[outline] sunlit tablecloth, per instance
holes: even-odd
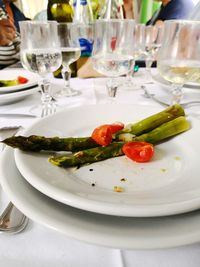
[[[25,231],[16,235],[11,235],[1,234],[0,239],[0,267],[20,267],[24,266],[31,267],[86,267],[122,267],[120,266],[135,267],[199,267],[200,263],[200,244],[196,244],[188,246],[161,250],[151,250],[147,251],[143,250],[127,251],[122,252],[117,249],[102,247],[77,241],[31,221]],[[107,94],[105,87],[105,79],[95,79],[81,80],[76,78],[72,80],[72,86],[76,89],[80,90],[81,94],[75,97],[63,99],[58,101],[59,109],[88,104],[104,103],[108,101]],[[151,100],[144,97],[142,90],[126,88],[120,87],[114,100],[117,103],[124,103],[160,106]],[[29,112],[30,108],[40,102],[40,93],[34,95],[24,100],[10,105],[0,106],[0,112]],[[32,124],[36,119],[32,118],[8,118],[0,117],[0,127],[13,126],[21,125],[25,128]],[[157,93],[161,98],[166,99],[167,91],[162,89],[158,84],[146,84],[148,89]],[[8,200],[4,192],[0,191],[0,213]],[[62,81],[54,78],[52,89],[56,91],[62,87]],[[135,82],[139,84],[144,81],[144,74],[141,70],[135,77]],[[0,131],[1,139],[5,133]],[[187,99],[194,96],[185,95]],[[195,107],[196,111],[200,110],[200,107]]]

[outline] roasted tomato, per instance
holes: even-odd
[[[108,124],[102,125],[94,129],[94,130],[91,136],[94,141],[98,144],[102,146],[106,146],[110,144],[112,141],[112,134],[113,134],[124,128],[124,124],[117,122],[118,123]]]
[[[126,156],[134,161],[139,162],[146,162],[150,161],[154,154],[154,148],[152,144],[146,142],[134,141],[133,142],[129,142],[125,144],[124,145],[122,149],[123,152]]]
[[[24,84],[28,82],[28,79],[24,77],[20,76],[18,76],[17,79],[19,84]]]

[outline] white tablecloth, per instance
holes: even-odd
[[[125,251],[88,244],[71,239],[51,229],[46,228],[32,221],[31,221],[24,232],[14,235],[1,234],[0,239],[0,267],[19,267],[23,266],[34,267],[46,267],[44,266],[53,267],[84,267],[103,267],[107,266],[112,267],[122,266],[133,267],[180,267],[199,267],[200,257],[200,244],[195,244],[188,246],[159,250],[146,250]],[[106,96],[105,83],[105,79],[91,79],[85,80],[73,79],[72,86],[81,91],[81,95],[74,97],[65,99],[58,102],[59,108],[76,106],[86,104],[104,103],[106,101],[110,101]],[[151,105],[160,105],[142,96],[142,90],[135,90],[128,88],[120,88],[114,101],[118,103],[125,103]],[[36,94],[22,101],[13,104],[0,106],[0,112],[29,112],[31,107],[40,102],[40,93]],[[15,126],[19,125],[26,127],[32,124],[36,120],[33,118],[8,118],[0,117],[0,127]],[[157,93],[162,99],[166,99],[167,90],[163,90],[158,84],[146,84],[147,88]],[[8,200],[4,192],[0,191],[0,212],[3,210]],[[54,79],[52,89],[58,90],[62,85],[62,81]],[[144,81],[144,75],[141,70],[136,76],[135,81],[139,83]],[[193,97],[188,94],[184,97],[188,99]],[[0,132],[1,139],[5,132]],[[193,108],[198,112],[199,106]]]

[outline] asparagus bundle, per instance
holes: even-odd
[[[100,146],[90,137],[79,137],[75,138],[71,137],[67,138],[51,137],[49,138],[42,136],[33,135],[28,137],[20,136],[14,136],[1,141],[5,144],[10,146],[14,148],[18,148],[25,151],[29,151],[38,152],[42,150],[57,151],[71,151],[73,152],[96,147]],[[137,136],[149,131],[163,124],[164,123],[174,119],[180,116],[184,116],[185,114],[183,109],[180,105],[176,104],[158,113],[144,119],[136,123],[130,125],[123,130],[118,133],[115,137],[116,141],[122,140],[127,141],[133,140],[137,134]]]
[[[88,149],[72,154],[61,156],[54,156],[49,158],[49,162],[57,166],[66,167],[80,166],[86,164],[94,163],[95,162],[104,160],[109,158],[123,155],[122,147],[126,142],[114,142],[109,145],[105,147],[100,147]],[[155,144],[168,138],[178,134],[187,130],[190,128],[189,122],[187,121],[185,117],[181,116],[161,125],[153,130],[149,132],[136,137],[132,140],[139,141],[146,141]]]

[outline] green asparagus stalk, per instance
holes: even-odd
[[[48,138],[43,136],[32,135],[28,137],[22,136],[14,136],[1,141],[5,144],[14,148],[18,148],[22,150],[27,151],[38,152],[42,150],[53,151],[72,151],[72,152],[81,150],[98,146],[94,140],[92,138],[88,137],[83,137],[75,138],[71,137],[67,138],[52,137]]]
[[[115,138],[117,140],[122,140],[123,138],[123,134],[125,133],[129,133],[133,138],[133,136],[137,136],[150,131],[164,123],[172,120],[180,116],[185,116],[185,114],[184,110],[181,105],[177,104],[175,104],[160,112],[146,118],[136,123],[127,125],[124,129],[116,133]]]
[[[49,162],[57,166],[66,167],[71,167],[80,166],[104,160],[109,158],[116,157],[123,155],[122,148],[126,141],[124,142],[114,142],[109,145],[105,147],[100,147],[88,149],[72,154],[58,156],[54,156],[49,158]],[[143,134],[140,136],[133,138],[132,141],[147,141],[153,144],[155,144],[168,138],[176,135],[189,129],[191,124],[187,121],[185,117],[181,116],[163,124],[148,133]]]
[[[94,147],[99,147],[90,137],[85,137],[75,138],[71,137],[67,138],[52,137],[46,138],[48,137],[40,136],[33,135],[28,137],[20,136],[14,136],[6,139],[1,142],[8,145],[14,148],[18,148],[25,151],[32,151],[37,152],[42,150],[57,151],[72,151],[72,152]],[[180,116],[184,116],[184,111],[182,107],[178,104],[172,106],[161,112],[160,112],[127,127],[114,137],[116,141],[124,140],[124,134],[125,134],[126,141],[129,135],[131,141],[136,135],[140,135],[153,129],[164,123],[173,119]]]
[[[65,167],[71,167],[75,166],[78,167],[83,165],[92,163],[104,160],[113,157],[115,157],[123,155],[122,148],[124,142],[114,142],[109,145],[110,146],[92,148],[77,152],[73,154],[69,154],[60,156],[54,156],[49,158],[49,162],[53,163],[55,165]]]

